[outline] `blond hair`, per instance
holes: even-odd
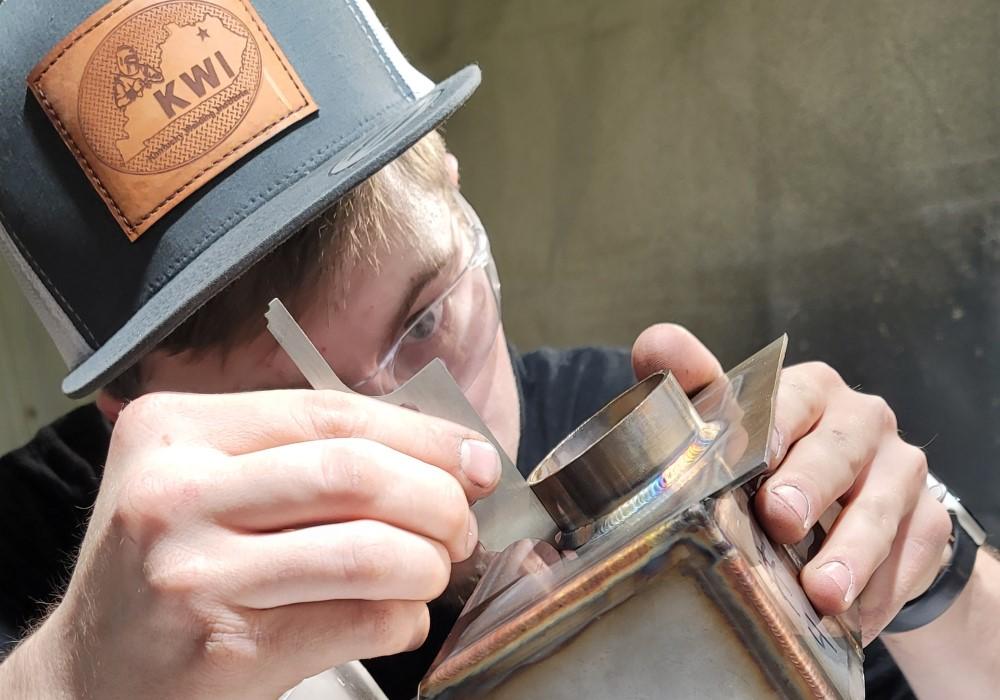
[[[263,313],[270,299],[277,297],[295,314],[300,312],[321,279],[328,274],[343,291],[343,272],[362,262],[377,266],[379,252],[390,243],[390,231],[413,232],[405,220],[405,208],[398,202],[400,186],[417,189],[417,193],[430,194],[444,192],[450,184],[445,157],[446,151],[443,137],[436,131],[427,135],[393,161],[358,185],[208,301],[153,349],[173,354],[190,352],[196,355],[214,351],[226,352],[259,336],[266,329]],[[120,400],[134,398],[142,393],[142,359],[104,387]]]

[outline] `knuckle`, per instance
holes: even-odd
[[[840,374],[831,366],[825,362],[819,361],[812,361],[799,366],[803,374],[811,377],[822,386],[827,388],[844,385],[844,382]]]
[[[127,403],[120,412],[113,431],[113,439],[125,437],[142,439],[142,445],[169,445],[173,440],[170,433],[178,428],[183,420],[177,417],[184,413],[179,409],[183,402],[182,395],[165,392],[153,392],[141,396]]]
[[[320,479],[320,487],[325,493],[340,496],[349,496],[352,500],[367,501],[374,499],[379,492],[376,475],[370,467],[373,445],[366,441],[351,439],[343,439],[328,444],[324,447],[319,461]]]
[[[142,395],[126,404],[120,412],[116,426],[123,424],[127,426],[138,425],[156,425],[169,415],[169,406],[170,398],[169,394],[157,392]]]
[[[876,425],[880,426],[885,431],[894,433],[897,429],[897,421],[896,414],[888,403],[883,397],[876,395],[863,395],[866,397],[867,411]]]
[[[315,391],[306,393],[303,401],[293,416],[304,433],[321,437],[351,437],[365,434],[367,430],[367,414],[361,405],[342,392],[328,391]]]
[[[864,538],[855,543],[859,555],[874,566],[878,566],[891,555],[899,529],[899,519],[890,513],[889,509],[893,507],[888,504],[886,499],[874,499],[865,503],[853,511],[852,517],[857,518],[856,523],[864,529]]]
[[[204,486],[202,480],[193,475],[165,469],[152,465],[125,480],[121,487],[113,517],[114,521],[133,537],[141,542],[164,531],[184,513],[188,513],[201,498]]]
[[[144,578],[149,591],[159,598],[178,601],[192,601],[204,592],[211,590],[213,578],[211,562],[203,556],[178,547],[170,546],[161,546],[151,553],[144,564]]]
[[[178,396],[160,391],[140,396],[126,404],[120,412],[112,433],[110,452],[115,452],[122,449],[147,449],[158,446],[166,446],[172,444],[176,436],[172,435],[180,427],[177,416],[182,412],[177,410]]]
[[[902,466],[908,473],[911,479],[916,482],[922,487],[925,483],[929,468],[926,453],[919,447],[904,442],[904,458],[902,461]]]
[[[263,649],[268,645],[261,627],[223,621],[213,621],[205,632],[202,644],[202,653],[204,662],[213,669],[224,674],[235,674],[257,667],[261,660]]]
[[[114,520],[128,534],[138,541],[144,541],[149,537],[160,533],[165,529],[170,511],[166,504],[168,492],[174,488],[164,476],[152,469],[147,469],[126,480],[121,487],[117,504],[114,514]]]
[[[392,546],[386,541],[375,538],[358,538],[350,543],[344,569],[344,577],[350,583],[371,585],[385,580],[390,577],[395,568],[394,563],[399,557],[394,554]]]
[[[418,621],[419,608],[427,609],[423,604],[409,605],[401,601],[381,601],[369,603],[359,608],[354,618],[352,626],[356,639],[367,639],[372,646],[379,651],[378,656],[406,650],[409,646],[411,635],[410,631]]]

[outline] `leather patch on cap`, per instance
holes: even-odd
[[[242,156],[318,108],[252,6],[245,0],[116,0],[99,10],[59,43],[28,75],[28,85],[130,240],[135,240],[167,212]]]

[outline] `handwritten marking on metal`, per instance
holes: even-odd
[[[419,371],[413,378],[391,393],[377,399],[393,405],[415,408],[421,412],[448,420],[479,432],[497,448],[502,464],[501,481],[491,496],[476,503],[473,508],[478,520],[480,540],[487,550],[500,551],[517,539],[530,538],[553,541],[556,527],[510,459],[465,396],[442,362],[436,359]],[[266,314],[268,329],[314,389],[325,389],[355,393],[343,383],[280,301],[273,299]]]

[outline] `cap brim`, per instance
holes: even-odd
[[[477,66],[467,66],[418,99],[401,103],[301,179],[264,204],[236,225],[192,261],[143,305],[104,345],[70,372],[62,384],[63,392],[72,397],[80,397],[106,384],[152,349],[209,299],[356,185],[383,167],[443,122],[468,99],[480,83],[480,72]]]

